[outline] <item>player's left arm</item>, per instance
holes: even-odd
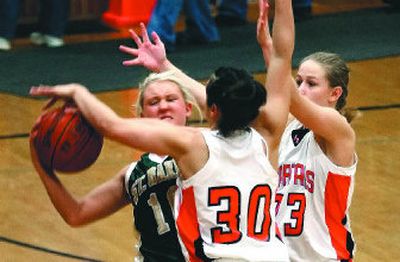
[[[176,76],[181,79],[188,89],[189,89],[204,113],[206,109],[206,97],[205,86],[201,83],[192,78],[177,67],[167,58],[167,56],[164,44],[159,37],[156,32],[151,32],[152,42],[143,23],[140,24],[141,34],[141,39],[134,30],[130,30],[131,37],[134,41],[137,47],[136,48],[123,45],[118,46],[120,51],[132,56],[134,58],[123,61],[123,66],[142,66],[154,72],[173,71]]]
[[[290,86],[294,84],[291,75],[291,61],[294,48],[294,22],[292,10],[291,0],[283,0],[275,1],[275,15],[273,27],[273,40],[271,49],[271,38],[268,27],[268,16],[267,14],[269,6],[266,0],[259,0],[260,13],[257,25],[257,38],[262,51],[265,63],[267,67],[266,87],[268,95],[266,104],[262,109],[255,123],[255,127],[262,133],[268,144],[271,153],[270,158],[271,162],[275,165],[277,164],[277,151],[283,131],[286,125],[288,116],[290,99]]]
[[[124,175],[128,167],[123,168],[118,174],[108,181],[94,189],[84,197],[80,198],[75,197],[62,183],[53,170],[50,169],[43,165],[40,161],[34,146],[34,136],[31,136],[30,141],[30,149],[32,162],[42,182],[53,205],[66,223],[73,227],[81,226],[98,220],[112,214],[128,204],[129,202],[124,189]]]

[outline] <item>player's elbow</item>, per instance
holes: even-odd
[[[64,220],[70,227],[74,228],[78,228],[84,225],[85,224],[78,222],[80,221],[72,220]]]
[[[75,214],[71,215],[63,215],[62,217],[66,224],[67,224],[71,227],[76,228],[83,226],[87,224],[84,219],[83,219],[78,215]]]
[[[87,224],[91,221],[88,218],[88,216],[84,214],[81,203],[75,206],[63,211],[59,212],[65,223],[72,227],[79,227]]]

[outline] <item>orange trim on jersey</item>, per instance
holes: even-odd
[[[331,240],[333,246],[336,251],[337,259],[342,260],[348,260],[352,258],[352,250],[348,250],[347,245],[348,245],[347,240],[349,233],[345,227],[342,221],[346,220],[347,203],[348,199],[349,190],[351,181],[351,177],[347,176],[340,175],[329,172],[326,183],[325,194],[325,218],[326,224],[328,228]]]
[[[181,205],[179,209],[179,213],[177,218],[176,223],[180,237],[187,251],[189,256],[189,260],[194,262],[197,261],[201,262],[202,260],[197,257],[196,256],[195,242],[200,238],[199,225],[197,218],[197,214],[194,195],[193,187],[182,190],[182,201]]]

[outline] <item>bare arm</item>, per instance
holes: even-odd
[[[60,85],[52,87],[46,86],[32,87],[30,91],[30,95],[37,96],[62,97],[73,100],[86,119],[101,133],[106,137],[145,152],[152,152],[162,155],[169,155],[178,161],[182,156],[190,151],[194,137],[199,135],[199,131],[195,128],[174,125],[157,119],[135,118],[121,118],[109,107],[99,100],[84,87],[78,84],[69,84],[65,85]]]
[[[265,67],[268,68],[270,62],[273,46],[273,42],[269,29],[269,14],[270,6],[268,2],[259,1],[259,16],[257,22],[257,40],[261,48],[265,64]]]
[[[268,27],[268,18],[267,14],[268,6],[266,0],[259,0],[260,13],[257,28],[257,39],[262,50],[265,62],[268,67],[266,86],[268,94],[267,103],[263,108],[259,117],[256,123],[256,128],[263,134],[267,141],[271,152],[270,157],[271,162],[276,166],[277,164],[277,153],[281,136],[286,125],[289,110],[290,96],[290,88],[294,83],[291,76],[291,61],[294,48],[294,23],[291,0],[279,0],[275,1],[275,15],[273,29],[273,34],[272,51],[271,49],[271,38]]]
[[[124,188],[124,176],[126,168],[122,169],[115,177],[96,188],[82,198],[80,199],[75,198],[64,186],[53,171],[47,171],[48,169],[44,168],[39,161],[38,157],[33,145],[35,138],[33,133],[30,140],[30,146],[32,161],[52,203],[66,223],[74,227],[84,225],[93,222],[110,215],[117,211],[129,203],[126,196]]]
[[[170,70],[174,71],[176,76],[184,82],[194,96],[202,111],[205,112],[206,104],[206,99],[205,86],[201,83],[193,79],[178,68],[167,59],[166,52],[163,42],[160,39],[156,32],[152,32],[151,36],[154,43],[151,42],[146,29],[143,23],[140,24],[141,30],[141,40],[134,30],[130,30],[131,36],[138,48],[134,48],[123,45],[119,47],[120,51],[133,56],[134,58],[123,62],[123,66],[135,66],[140,65],[154,72],[162,72]]]
[[[295,117],[304,125],[313,131],[317,139],[319,144],[327,156],[336,164],[342,166],[348,166],[354,164],[355,142],[355,132],[346,120],[336,109],[317,105],[308,99],[300,95],[297,89],[294,86],[291,90],[291,97],[292,95],[290,110]]]
[[[303,97],[298,93],[297,86],[292,78],[290,85],[291,98],[290,105],[290,112],[301,122],[310,129],[320,138],[319,143],[331,160],[338,165],[348,165],[354,163],[355,139],[355,135],[353,130],[343,117],[334,109],[320,106]],[[277,35],[274,30],[274,40],[273,42],[267,26],[265,29],[264,34],[259,34],[262,32],[262,25],[260,28],[260,18],[266,15],[261,12],[258,23],[258,41],[262,49],[263,54],[266,67],[269,67],[273,48],[272,43],[276,43],[275,38]],[[279,12],[278,8],[275,12]],[[278,23],[277,19],[274,23]],[[276,29],[276,25],[274,25],[274,29]],[[279,4],[280,1],[275,1]]]

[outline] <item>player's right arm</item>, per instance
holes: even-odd
[[[43,184],[52,203],[65,222],[71,226],[75,227],[87,224],[93,222],[110,215],[117,211],[129,203],[129,200],[124,189],[124,175],[128,167],[123,168],[119,173],[110,180],[97,187],[80,199],[74,197],[62,183],[53,171],[47,168],[41,164],[34,146],[34,134],[30,139],[30,149],[32,161],[37,172]]]
[[[142,118],[124,118],[120,117],[108,106],[98,99],[83,86],[78,84],[68,84],[64,85],[31,87],[30,94],[33,96],[45,96],[57,98],[72,99],[89,123],[103,135],[108,138],[121,143],[145,152],[152,152],[161,155],[169,155],[177,161],[183,160],[179,165],[181,170],[185,168],[185,176],[189,176],[198,171],[207,158],[206,147],[199,128],[183,126],[178,126],[158,119]],[[200,148],[196,151],[191,150],[193,147]]]

